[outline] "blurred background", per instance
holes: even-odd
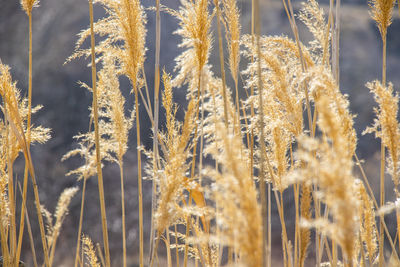
[[[91,84],[91,71],[87,66],[88,60],[77,60],[64,65],[66,58],[72,54],[78,32],[89,25],[88,4],[86,0],[40,0],[40,7],[33,10],[33,104],[45,107],[33,117],[33,124],[52,128],[52,139],[44,145],[37,145],[32,148],[32,155],[37,176],[41,202],[53,213],[60,193],[67,187],[82,186],[74,177],[66,177],[65,173],[81,164],[79,157],[61,163],[62,156],[77,145],[72,136],[88,131],[88,110],[92,97],[87,91],[78,85],[78,80]],[[355,124],[359,140],[358,147],[358,156],[364,160],[368,178],[374,188],[378,188],[380,150],[378,141],[371,135],[361,136],[362,131],[371,124],[374,117],[373,110],[375,103],[371,94],[365,86],[366,82],[381,78],[381,54],[382,46],[379,32],[375,24],[369,17],[367,1],[358,0],[343,0],[341,16],[340,69],[340,83],[342,92],[348,94],[351,104],[351,111],[356,115]],[[19,88],[27,95],[28,79],[28,18],[22,10],[18,0],[0,0],[0,60],[11,67],[11,73]],[[135,135],[132,129],[130,148],[125,157],[125,176],[127,223],[127,244],[130,266],[135,266],[138,261],[138,243],[137,166]],[[120,191],[119,175],[117,166],[108,164],[104,170],[107,211],[113,266],[119,266],[122,258]],[[74,258],[80,207],[80,190],[71,202],[69,214],[66,219],[57,245],[55,266],[71,266]],[[262,34],[293,36],[281,2],[276,0],[261,0]],[[180,38],[172,33],[178,28],[176,19],[167,14],[161,14],[161,67],[173,74],[174,59],[181,51],[177,46],[180,42]],[[396,91],[400,89],[400,21],[396,5],[393,22],[388,31],[387,64],[387,80],[392,82]],[[101,227],[97,183],[96,179],[91,178],[88,182],[83,232],[87,234],[96,242],[102,243]],[[155,13],[147,9],[147,49],[145,67],[149,88],[153,88],[154,72],[155,24]],[[150,226],[151,198],[151,181],[145,181],[143,187],[144,191],[145,239],[145,251],[148,250]],[[143,145],[149,149],[152,144],[150,125],[143,105],[141,105],[141,133]],[[242,16],[242,33],[250,33],[251,1],[237,0]],[[185,97],[185,89],[178,89],[174,91],[174,99],[181,107],[178,116],[182,117],[182,111],[186,104]],[[133,95],[128,94],[130,90],[128,81],[122,81],[121,88],[127,99],[127,109],[133,109]],[[28,206],[34,233],[39,233],[34,210],[32,192]],[[280,250],[280,229],[277,212],[273,221],[277,251]],[[23,259],[29,267],[32,263],[28,238],[25,238]],[[301,42],[307,43],[311,36],[302,23],[298,21]],[[219,63],[215,48],[209,61],[215,74],[219,75]],[[391,179],[387,178],[387,200],[394,200]],[[173,9],[179,8],[179,0],[165,0],[161,3]],[[23,178],[23,160],[16,164],[17,179]],[[95,19],[100,18],[105,14],[100,6],[95,6]],[[142,4],[146,7],[154,6],[154,1],[143,0]],[[300,1],[296,0],[293,3],[296,13],[300,7]],[[330,2],[325,0],[319,3],[326,9]],[[287,208],[289,211],[293,205],[288,195]],[[40,252],[41,244],[37,237],[36,249]],[[387,220],[390,225],[394,218],[388,215]],[[288,213],[287,221],[294,220]],[[214,31],[214,44],[218,41]],[[228,84],[232,82],[227,75]],[[163,127],[162,119],[159,126]]]

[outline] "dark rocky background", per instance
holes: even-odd
[[[65,173],[80,164],[79,158],[60,162],[61,156],[76,146],[72,136],[88,130],[88,107],[91,101],[91,95],[77,84],[78,81],[91,82],[91,73],[86,60],[78,60],[63,66],[64,61],[73,51],[77,33],[88,25],[89,21],[87,0],[41,0],[39,8],[35,8],[33,14],[33,105],[41,104],[45,107],[33,118],[33,123],[37,125],[41,124],[52,129],[52,139],[45,145],[35,146],[32,150],[34,163],[37,174],[41,201],[53,213],[59,195],[65,188],[82,184],[73,177],[66,177]],[[340,51],[341,90],[349,96],[352,112],[357,115],[355,124],[359,138],[358,155],[366,161],[367,174],[373,186],[377,189],[379,168],[379,142],[370,135],[361,137],[361,132],[372,122],[374,101],[364,83],[381,77],[381,45],[379,31],[369,16],[367,2],[356,0],[352,1],[344,0],[342,10],[342,25]],[[28,80],[28,19],[17,0],[0,0],[0,58],[2,62],[11,66],[13,79],[18,81],[18,86],[26,95]],[[138,246],[138,223],[135,137],[132,130],[130,149],[125,158],[128,246],[129,261],[133,264],[137,262]],[[104,171],[107,209],[113,262],[113,266],[119,266],[121,257],[120,185],[117,166],[107,166]],[[80,206],[80,191],[70,205],[70,214],[65,221],[56,252],[56,266],[70,266],[74,257],[76,237]],[[292,36],[286,16],[280,1],[262,1],[262,31],[266,34],[277,35],[284,34]],[[173,34],[177,26],[175,19],[162,13],[161,65],[169,72],[173,72],[174,58],[181,51],[177,46],[181,39]],[[388,81],[392,81],[396,90],[400,89],[400,20],[396,6],[393,23],[388,32]],[[100,217],[96,179],[89,179],[83,232],[91,236],[94,242],[102,242]],[[152,88],[154,76],[155,16],[152,11],[147,11],[147,57],[145,65],[148,84]],[[150,221],[151,184],[147,181],[144,185],[145,240],[147,245]],[[141,118],[143,145],[151,148],[150,124],[143,105],[140,110]],[[249,33],[251,10],[250,1],[239,1],[239,6],[242,12],[242,32]],[[133,96],[129,94],[129,84],[123,80],[122,89],[127,99],[127,107],[133,107]],[[38,231],[32,197],[28,205],[34,233]],[[181,106],[185,106],[185,91],[179,88],[175,93],[175,99]],[[25,241],[23,259],[31,266],[31,258],[28,240]],[[219,62],[214,50],[210,60],[216,74],[219,70]],[[302,42],[308,42],[310,35],[299,21]],[[179,5],[179,1],[168,0],[161,3],[175,10]],[[17,163],[18,179],[23,175],[23,161]],[[390,178],[387,183],[388,199],[393,199]],[[95,7],[95,17],[100,18],[103,14],[102,8]],[[143,5],[147,7],[154,4],[153,1],[144,0]],[[36,248],[40,255],[40,242],[37,238]],[[299,7],[299,1],[294,1],[295,10]],[[287,204],[289,211],[292,204],[289,199]],[[276,241],[280,240],[280,235],[276,234]],[[279,225],[278,218],[273,225]],[[218,41],[215,35],[214,44]],[[325,0],[324,6],[329,3]]]

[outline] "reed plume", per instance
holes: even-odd
[[[208,0],[202,0],[194,2],[185,0],[182,0],[180,10],[167,10],[179,20],[179,27],[175,32],[176,34],[181,36],[182,40],[179,46],[185,49],[175,60],[176,62],[175,70],[179,72],[172,81],[173,86],[178,87],[190,82],[189,88],[190,92],[188,97],[195,96],[194,93],[200,90],[199,85],[200,80],[199,76],[203,70],[203,67],[207,64],[211,46],[211,38],[210,31],[212,16],[208,10]]]
[[[330,32],[328,28],[329,26],[325,21],[325,15],[323,9],[319,5],[317,1],[313,0],[309,0],[302,3],[302,8],[299,13],[298,17],[307,27],[309,31],[313,34],[314,39],[309,43],[309,48],[317,63],[319,64],[323,64],[324,56],[329,54],[330,46],[329,48]],[[326,36],[328,31],[328,37]]]
[[[365,188],[362,182],[356,179],[357,194],[360,202],[359,210],[360,226],[360,230],[361,240],[363,241],[368,258],[371,264],[375,261],[376,254],[378,247],[377,240],[378,242],[377,233],[377,229],[375,219],[375,209],[372,201],[365,189]]]
[[[378,81],[374,81],[366,85],[374,95],[375,100],[379,106],[373,109],[377,117],[374,121],[373,125],[365,130],[362,134],[371,133],[375,133],[375,137],[381,139],[384,146],[387,149],[389,157],[386,158],[387,164],[387,171],[391,175],[394,185],[394,189],[398,198],[399,194],[398,188],[399,182],[399,176],[400,172],[399,167],[400,145],[400,131],[399,124],[397,120],[398,108],[398,94],[393,92],[393,86],[390,82],[387,87],[383,85]]]
[[[194,118],[196,105],[195,101],[191,101],[186,112],[183,124],[181,126],[172,116],[175,112],[173,108],[171,85],[170,77],[164,73],[163,78],[166,90],[164,91],[163,104],[167,112],[167,129],[168,131],[160,141],[165,144],[165,150],[162,150],[161,174],[156,177],[157,189],[158,195],[157,208],[155,216],[155,224],[158,234],[162,234],[165,229],[177,221],[177,219],[183,217],[180,212],[179,204],[182,199],[184,190],[188,181],[185,173],[190,169],[187,163],[191,155],[190,151],[191,147],[191,139],[195,124]]]
[[[42,205],[42,213],[46,219],[47,223],[47,237],[48,247],[50,251],[49,257],[50,261],[50,266],[54,265],[53,264],[55,252],[56,244],[60,233],[61,227],[65,218],[68,213],[68,207],[73,197],[78,190],[77,186],[72,188],[68,188],[63,191],[59,198],[55,212],[54,216],[56,220],[53,225],[53,215],[47,210]]]
[[[341,246],[346,256],[346,260],[349,265],[353,267],[356,254],[355,247],[357,243],[358,223],[357,211],[359,207],[354,187],[355,180],[352,174],[352,161],[348,158],[348,148],[346,136],[339,134],[344,127],[336,110],[337,108],[327,96],[321,96],[316,103],[319,111],[318,125],[324,136],[321,140],[308,137],[302,137],[299,139],[300,149],[298,153],[299,159],[306,163],[306,167],[295,171],[300,179],[307,183],[315,183],[320,189],[321,193],[319,200],[326,203],[333,218],[332,222],[322,218],[316,220],[310,223],[303,219],[303,226],[314,226],[334,240]],[[319,155],[317,158],[313,155],[316,153]]]
[[[391,25],[392,21],[392,17],[393,9],[395,4],[395,0],[371,0],[369,4],[370,8],[371,8],[370,13],[370,14],[372,18],[376,23],[381,34],[382,38],[386,38],[387,32],[387,28]]]
[[[213,155],[221,169],[221,173],[217,170],[213,169],[208,170],[208,175],[214,182],[211,188],[214,201],[218,203],[216,213],[216,222],[220,228],[220,241],[222,245],[227,245],[237,249],[240,256],[239,262],[245,266],[261,266],[263,261],[262,242],[262,227],[261,208],[257,200],[258,194],[253,180],[248,169],[247,158],[243,159],[240,154],[233,151],[243,145],[239,137],[235,135],[229,135],[220,120],[216,126],[217,130],[215,133],[218,139],[222,140],[224,147],[224,151],[215,151]]]
[[[101,266],[96,255],[92,240],[91,241],[90,237],[83,235],[82,240],[82,246],[84,250],[84,252],[89,262],[89,264],[87,264],[91,267],[99,267]]]
[[[24,11],[25,11],[28,16],[30,16],[33,8],[39,6],[39,0],[21,0],[21,5]]]

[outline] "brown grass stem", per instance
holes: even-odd
[[[92,78],[93,100],[94,125],[95,133],[96,160],[97,164],[97,170],[98,184],[99,196],[101,211],[102,227],[105,256],[106,267],[110,267],[110,254],[109,249],[108,234],[106,212],[104,193],[103,179],[101,163],[100,146],[100,141],[98,119],[98,103],[97,96],[96,79],[97,81],[96,73],[95,50],[95,41],[93,19],[93,0],[89,0],[90,25],[91,49],[91,62]]]

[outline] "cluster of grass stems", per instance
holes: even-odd
[[[370,1],[371,17],[375,20],[382,38],[382,78],[366,85],[372,92],[378,105],[375,109],[376,119],[363,133],[373,133],[381,142],[380,199],[376,200],[356,152],[357,139],[347,97],[339,91],[340,0],[331,0],[327,16],[315,0],[304,2],[299,14],[295,14],[290,0],[281,0],[293,34],[293,39],[285,36],[261,36],[260,0],[252,0],[251,34],[241,34],[240,13],[235,0],[182,0],[178,11],[162,6],[159,0],[149,9],[156,17],[154,98],[151,102],[144,69],[146,49],[146,14],[139,0],[89,0],[90,27],[80,33],[75,52],[66,62],[81,57],[90,58],[92,77],[91,85],[81,84],[93,94],[88,132],[76,136],[78,146],[64,156],[63,160],[79,155],[82,159],[83,165],[68,173],[82,180],[81,207],[74,266],[111,266],[105,198],[102,170],[104,163],[117,164],[120,170],[122,223],[122,259],[115,260],[127,266],[127,254],[139,255],[140,266],[159,266],[159,257],[165,258],[168,266],[273,266],[274,250],[281,251],[283,267],[308,266],[312,259],[317,266],[399,266],[400,231],[400,129],[397,117],[399,96],[393,92],[393,85],[386,81],[387,34],[395,4],[395,0],[374,0]],[[31,144],[46,142],[50,137],[50,130],[39,126],[33,127],[31,116],[41,108],[32,106],[32,8],[38,5],[38,0],[22,0],[21,4],[29,19],[29,85],[27,99],[21,96],[7,66],[0,61],[1,120],[0,125],[0,219],[2,266],[19,266],[23,259],[21,255],[24,232],[28,231],[34,266],[38,266],[32,231],[26,206],[29,176],[31,181],[41,238],[43,267],[53,266],[57,240],[72,197],[77,193],[78,187],[64,189],[53,215],[41,205],[30,150]],[[136,128],[139,223],[139,252],[127,251],[124,188],[124,156],[128,149],[128,135],[134,124]],[[165,12],[178,20],[182,52],[176,59],[175,75],[160,72],[161,41],[161,12]],[[96,250],[90,238],[82,233],[87,179],[97,175],[104,246],[98,245]],[[142,179],[152,180],[151,228],[148,257],[144,256]],[[173,98],[173,89],[186,86],[188,103],[183,122],[176,120],[177,105]],[[148,152],[141,146],[140,121],[146,117],[152,122],[153,148]],[[220,77],[213,73],[208,61],[212,48],[212,20],[216,20],[216,40],[220,62]],[[276,202],[281,230],[281,250],[272,245],[272,204]],[[127,111],[119,82],[121,77],[128,77],[136,105]],[[286,225],[284,197],[293,193],[295,225]],[[313,34],[314,40],[306,45],[301,42],[297,26],[299,19]],[[25,167],[22,187],[12,166],[20,154],[25,158]],[[385,198],[385,170],[391,176],[396,199],[387,203]],[[394,237],[389,232],[383,216],[393,211],[397,214],[397,231]],[[93,2],[100,4],[106,10],[106,16],[98,21],[93,20]],[[166,124],[160,126],[160,84],[164,86],[161,98]],[[142,153],[148,158],[142,176]],[[147,114],[139,114],[139,103],[143,104]],[[234,90],[228,88],[228,79],[233,80]],[[90,38],[90,49],[81,46]],[[361,178],[355,176],[355,167],[360,169]],[[166,255],[158,255],[164,243]],[[294,227],[294,235],[290,236],[287,227]]]

